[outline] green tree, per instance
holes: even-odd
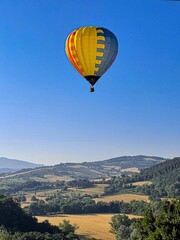
[[[113,216],[110,223],[111,227],[111,228],[110,232],[114,234],[115,235],[117,240],[125,240],[129,239],[131,232],[131,225],[133,221],[134,220],[130,220],[126,215],[118,215],[120,214]]]
[[[31,201],[38,201],[38,200],[34,194],[31,198]]]
[[[12,238],[10,234],[2,227],[0,229],[0,240],[11,240]]]
[[[176,199],[178,200],[167,201],[163,202],[160,211],[154,213],[150,207],[147,211],[144,218],[140,219],[134,223],[132,227],[133,229],[130,240],[145,240],[143,239],[150,240],[179,240],[180,238],[180,199]]]
[[[76,225],[72,225],[69,220],[64,219],[61,224],[60,222],[59,225],[60,230],[62,230],[62,232],[66,234],[73,233],[73,235],[78,228],[78,226]]]

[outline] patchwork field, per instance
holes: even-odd
[[[127,168],[121,169],[121,172],[132,172],[139,173],[140,171],[138,168],[134,167],[130,168]]]
[[[47,181],[51,182],[62,181],[70,181],[75,179],[68,176],[63,176],[49,175],[45,175],[44,177]]]
[[[140,182],[135,182],[131,184],[134,186],[138,186],[149,185],[153,183],[150,181],[138,181]]]
[[[148,202],[148,196],[144,195],[132,194],[118,194],[116,195],[106,196],[93,199],[97,202],[100,201],[110,202],[111,201],[117,201],[115,200],[120,201],[129,202],[133,200],[137,200],[140,201],[140,200]]]
[[[104,192],[104,188],[109,185],[107,184],[95,184],[95,186],[91,188],[69,188],[69,190],[75,191],[80,193],[81,194],[87,194],[91,195],[98,194],[98,195],[103,193]]]
[[[135,200],[140,201],[140,200],[148,202],[148,197],[147,195],[129,194],[116,194],[114,195],[98,197],[99,198],[93,198],[96,202],[101,201],[107,202],[116,201],[116,200],[119,201],[130,202],[133,200]],[[94,195],[94,194],[98,195],[101,195],[105,189],[103,188],[109,184],[96,184],[95,187],[91,188],[78,189],[74,188],[69,188],[69,191],[67,191],[67,194],[71,192],[77,192],[75,193]],[[37,198],[43,200],[49,195],[53,195],[55,192],[56,194],[56,190],[48,190],[50,191],[42,192],[37,192],[36,195]],[[32,193],[27,193],[26,195],[27,201],[21,203],[21,207],[25,207],[29,205],[32,201],[31,202],[31,198],[34,194],[34,192]],[[151,184],[150,180],[145,182],[137,182],[134,184],[140,185],[147,184]]]
[[[69,189],[65,192],[63,193],[67,195],[73,193],[71,192],[75,192],[77,195],[78,193],[82,195],[86,194],[91,195],[100,195],[104,192],[104,188],[109,185],[107,184],[95,184],[95,186],[91,188],[67,188]],[[56,194],[58,189],[53,189],[55,190],[38,191],[36,193],[36,198],[40,200],[45,200],[47,196],[51,196],[55,194],[55,192]],[[29,206],[32,201],[31,199],[34,194],[35,196],[35,192],[33,191],[34,192],[29,192],[25,193],[26,198],[26,202],[22,202],[21,205],[21,207],[24,207]]]
[[[39,222],[41,222],[45,220],[48,220],[51,224],[56,225],[57,225],[65,219],[70,221],[71,224],[75,224],[79,226],[79,227],[76,232],[78,234],[82,237],[81,238],[82,240],[84,235],[85,236],[93,237],[99,240],[115,240],[115,237],[109,232],[110,228],[110,224],[108,223],[111,221],[111,217],[115,214],[83,214],[79,215],[63,214],[65,215],[60,215],[48,216],[44,217],[40,216],[37,217]],[[131,215],[126,215],[130,218],[139,218],[139,216]]]

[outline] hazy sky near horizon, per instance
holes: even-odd
[[[169,157],[180,156],[180,2],[155,0],[113,0],[109,1],[103,0],[66,0],[0,0],[0,156],[19,159],[37,163],[52,164],[63,162],[73,162],[101,160],[117,156],[142,154]],[[96,84],[94,93],[89,93],[89,85],[70,64],[65,54],[65,41],[68,35],[72,30],[85,25],[101,26],[110,29],[117,37],[119,44],[119,52],[116,60],[112,66]]]

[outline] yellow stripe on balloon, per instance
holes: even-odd
[[[97,44],[97,47],[103,49],[105,48],[105,44]]]
[[[95,67],[94,70],[94,72],[96,72],[100,69],[96,67]]]
[[[103,36],[97,36],[97,40],[101,40],[105,41],[105,37]],[[98,30],[97,29],[97,31],[98,31]]]
[[[103,52],[96,52],[96,56],[101,57],[103,57]]]
[[[93,75],[94,73],[95,62],[96,56],[96,46],[97,42],[96,29],[93,27],[85,27],[84,29],[83,27],[84,33],[82,40],[82,49],[84,49],[85,63],[86,61],[87,70],[86,75]]]
[[[76,33],[74,37],[75,48],[78,61],[81,63],[81,66],[84,71],[83,72],[83,76],[94,75],[96,60],[96,55],[97,57],[96,50],[98,46],[97,43],[97,39],[96,28],[94,27],[82,27],[84,28],[77,29]]]
[[[96,55],[97,41],[97,35],[96,28],[94,27],[90,27],[89,30],[89,44],[91,47],[89,48],[89,52],[90,66],[90,70],[89,75],[94,75]]]
[[[98,33],[104,33],[102,29],[98,29],[97,32]]]
[[[87,71],[86,63],[85,62],[85,58],[82,48],[82,31],[83,29],[81,28],[76,31],[75,40],[75,47],[77,50],[77,56],[79,60],[81,63],[82,68],[84,69],[83,76],[85,76]]]
[[[97,60],[96,59],[95,64],[101,64],[102,61],[101,60]]]

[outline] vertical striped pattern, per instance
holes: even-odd
[[[83,69],[79,60],[77,56],[77,51],[75,47],[75,40],[76,30],[72,32],[68,37],[66,41],[66,53],[68,58],[72,64],[81,75],[83,75],[84,69]]]
[[[75,47],[77,50],[77,55],[84,69],[83,76],[89,75],[93,75],[94,73],[95,60],[96,52],[96,46],[97,42],[96,29],[95,27],[84,27],[79,29],[78,29],[77,33],[75,36],[76,43]]]
[[[100,28],[95,29],[97,30],[97,42],[96,57],[96,62],[94,74],[98,76],[101,76],[97,74],[100,70],[102,62],[104,56],[105,44],[105,39],[103,30]]]
[[[97,76],[102,76],[108,69],[111,66],[115,59],[118,51],[118,44],[117,39],[113,33],[108,30],[104,28],[96,28],[99,29],[103,32],[104,40],[104,44],[105,46],[103,50],[103,55],[101,61],[101,63],[99,69],[96,73]]]
[[[96,76],[100,77],[104,74],[114,61],[118,51],[118,43],[116,38],[114,34],[105,28],[89,26],[90,27],[85,27],[79,28],[73,31],[68,37],[66,41],[66,53],[68,58],[72,64],[82,76],[86,77],[87,76]]]

